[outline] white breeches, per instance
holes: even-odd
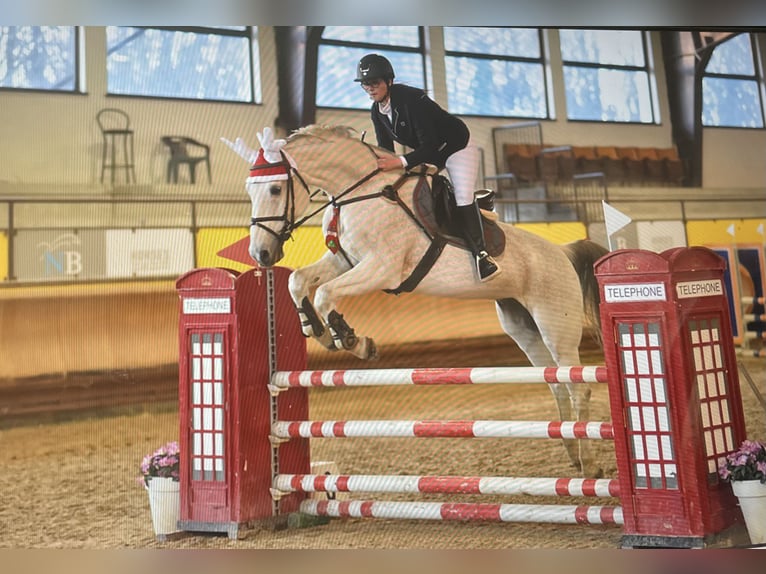
[[[451,155],[446,162],[446,168],[453,186],[457,206],[463,206],[472,204],[474,200],[474,194],[476,190],[476,182],[479,172],[480,150],[472,141],[469,141],[467,146]]]

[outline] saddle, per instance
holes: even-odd
[[[413,193],[414,214],[427,231],[433,236],[441,235],[446,239],[447,243],[471,251],[463,236],[458,218],[456,216],[456,203],[451,182],[442,175],[435,174],[431,176],[432,184],[428,185],[428,178],[424,177],[419,178]],[[482,212],[482,220],[486,250],[493,257],[501,256],[505,248],[505,234],[496,222],[497,218],[492,211],[494,203],[494,191],[488,190],[481,190],[474,195]]]

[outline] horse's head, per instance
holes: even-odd
[[[284,257],[283,244],[290,237],[296,222],[296,217],[300,216],[309,204],[308,189],[294,190],[294,167],[282,148],[286,144],[285,140],[275,140],[269,127],[257,135],[262,147],[257,152],[249,148],[240,138],[233,143],[223,139],[232,149],[251,164],[249,176],[246,181],[246,189],[250,197],[252,206],[251,215],[249,255],[262,267],[272,267]]]

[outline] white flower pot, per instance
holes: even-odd
[[[733,492],[738,498],[740,506],[750,538],[751,544],[762,544],[766,543],[766,484],[762,484],[759,480],[748,480],[744,481],[731,481]]]
[[[148,482],[147,491],[148,491],[153,527],[158,539],[163,540],[168,535],[179,531],[177,524],[180,516],[180,483],[169,478],[152,477]]]

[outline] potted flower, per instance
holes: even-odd
[[[180,451],[178,442],[169,442],[143,458],[140,466],[141,480],[148,492],[154,530],[159,540],[164,540],[167,535],[178,531],[177,524],[180,514]]]
[[[738,498],[748,532],[752,543],[757,544],[766,543],[766,445],[757,441],[745,440],[738,449],[727,456],[721,463],[719,467],[719,475],[723,481],[731,482],[733,491]]]

